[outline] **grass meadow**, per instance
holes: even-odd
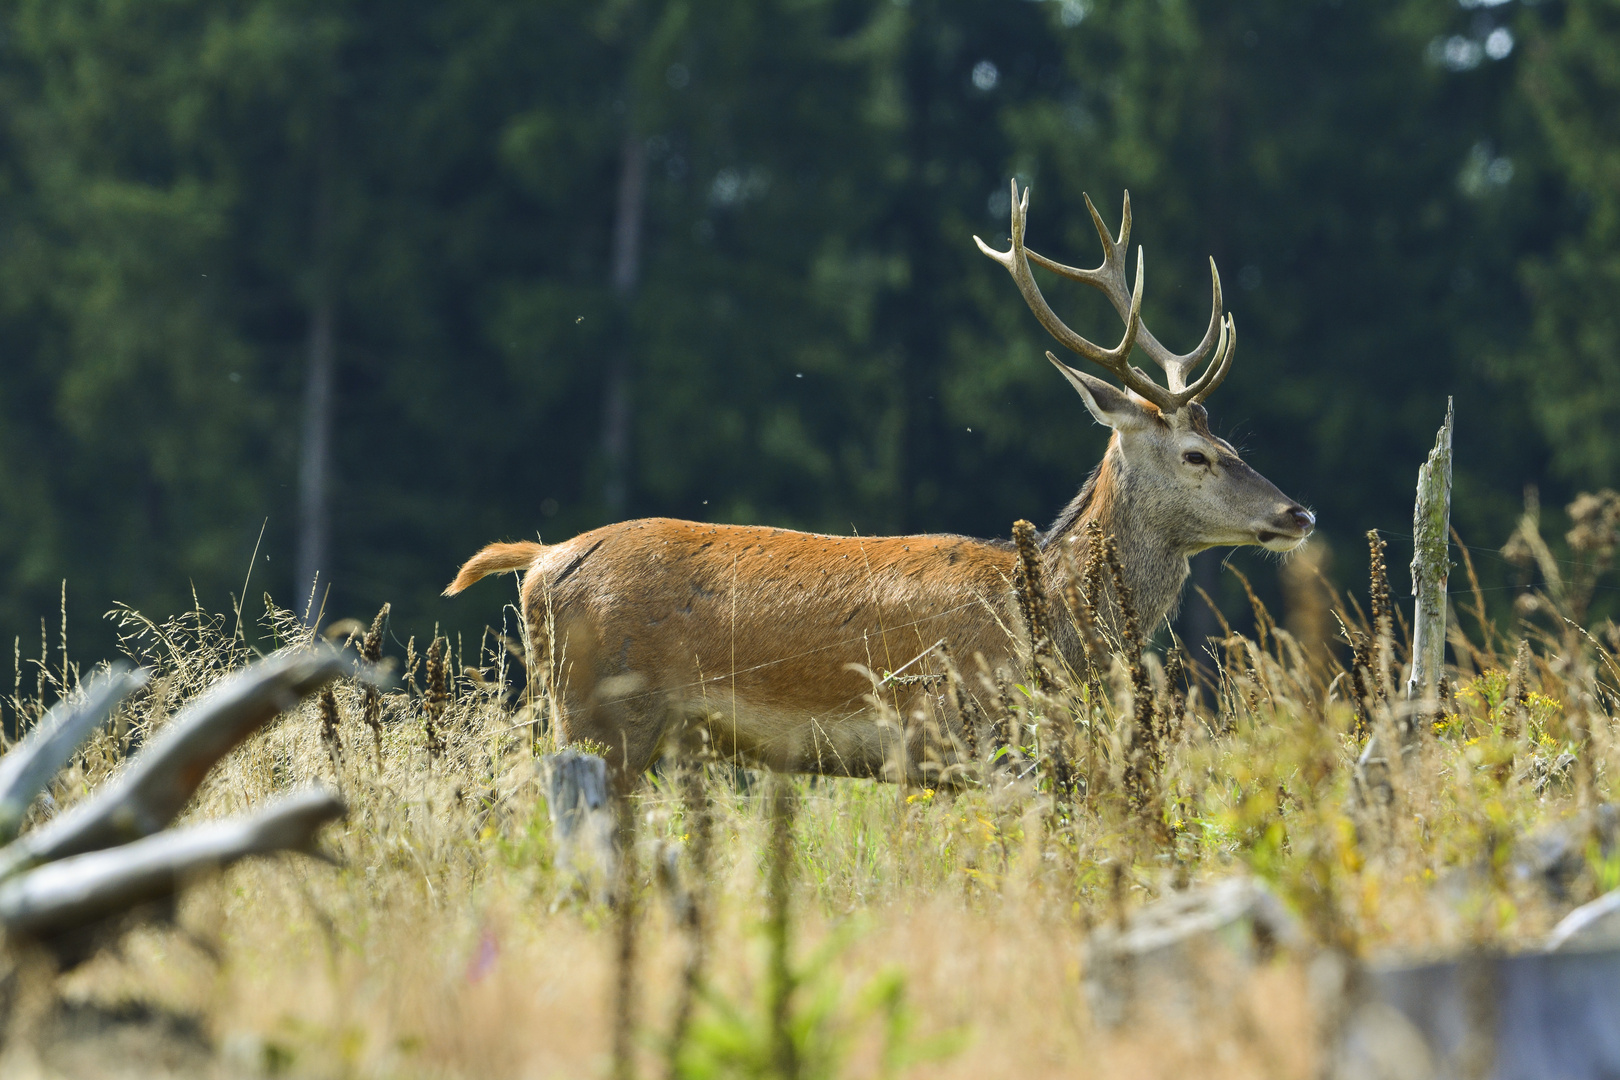
[[[1510,629],[1490,622],[1469,565],[1452,574],[1451,664],[1437,708],[1413,718],[1401,699],[1404,620],[1377,568],[1369,589],[1341,597],[1316,572],[1309,548],[1281,567],[1289,605],[1275,616],[1255,601],[1255,633],[1144,653],[1136,640],[1096,644],[1081,672],[1042,660],[980,716],[983,765],[949,788],[761,775],[699,757],[666,760],[624,807],[631,856],[608,904],[560,869],[537,763],[550,745],[543,695],[509,692],[525,649],[513,639],[412,644],[392,661],[398,684],[372,703],[357,683],[301,704],[222,761],[183,820],[204,820],[257,807],[279,791],[318,780],[342,790],[351,813],[323,835],[333,864],[296,856],[252,860],[188,889],[170,922],[142,923],[82,967],[59,973],[46,955],[13,947],[0,1076],[590,1077],[1317,1076],[1325,1028],[1314,958],[1328,952],[1356,961],[1535,945],[1568,908],[1620,883],[1620,867],[1595,844],[1560,892],[1513,868],[1523,836],[1583,820],[1611,795],[1620,749],[1613,713],[1620,672],[1615,625],[1587,625],[1590,600],[1614,553],[1618,499],[1610,493],[1573,504],[1569,536],[1550,546],[1529,516],[1505,549],[1531,576]],[[1151,1013],[1116,1028],[1095,1022],[1085,991],[1084,940],[1157,897],[1240,872],[1263,878],[1296,912],[1310,944],[1278,953],[1207,997],[1191,1022]],[[77,759],[51,791],[58,807],[94,789],[141,739],[217,676],[254,658],[235,616],[193,612],[160,625],[119,611],[126,649],[158,676]],[[79,679],[64,643],[44,642],[36,659],[19,653],[10,711],[23,729]],[[1355,763],[1370,732],[1394,744],[1410,719],[1411,749],[1391,762],[1387,803],[1358,788]],[[274,645],[295,644],[308,633],[292,613],[271,608],[260,629]]]

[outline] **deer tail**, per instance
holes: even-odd
[[[544,545],[535,542],[492,543],[476,554],[463,565],[454,579],[443,591],[444,596],[454,596],[489,574],[526,569],[544,550]]]

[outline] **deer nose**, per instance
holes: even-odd
[[[1314,514],[1300,506],[1295,505],[1285,510],[1283,516],[1292,522],[1296,529],[1303,535],[1308,535],[1314,528],[1316,520]]]

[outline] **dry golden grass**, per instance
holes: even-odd
[[[1214,980],[1191,1021],[1166,1015],[1111,1030],[1092,1023],[1082,983],[1086,932],[1175,887],[1242,871],[1265,878],[1295,909],[1316,945],[1359,958],[1535,943],[1570,905],[1620,883],[1620,864],[1594,855],[1560,901],[1508,869],[1516,838],[1608,799],[1616,760],[1614,634],[1579,635],[1553,619],[1530,625],[1531,659],[1514,672],[1517,637],[1455,639],[1454,699],[1394,770],[1392,807],[1367,811],[1355,794],[1357,681],[1319,641],[1300,641],[1260,611],[1257,638],[1226,637],[1217,670],[1180,705],[1153,659],[1133,685],[1152,685],[1164,763],[1127,783],[1133,677],[1117,657],[1096,674],[1097,700],[1084,673],[1058,672],[1053,692],[1021,694],[1013,719],[1054,747],[1065,728],[1079,793],[1061,798],[1028,782],[940,793],[867,782],[796,779],[789,959],[797,978],[789,1004],[802,1076],[1314,1076],[1319,1052],[1306,954],[1284,954],[1230,985]],[[78,970],[55,976],[37,955],[18,951],[0,1074],[369,1077],[593,1077],[610,1072],[616,913],[577,896],[554,867],[552,841],[528,714],[504,704],[497,685],[471,667],[451,649],[446,700],[432,702],[439,751],[431,753],[417,677],[381,699],[380,761],[360,686],[337,688],[337,754],[309,700],[227,758],[204,785],[187,819],[209,819],[260,805],[280,790],[318,780],[340,787],[352,812],[324,837],[339,866],[293,857],[246,863],[187,892],[174,927],[144,926]],[[771,1075],[764,856],[769,828],[760,785],[718,765],[706,767],[716,831],[705,894],[711,910],[706,986],[677,1076]],[[639,895],[635,1073],[670,1076],[665,1043],[689,945],[670,888],[650,868],[683,845],[688,824],[673,780],[655,777],[635,798]],[[219,674],[250,659],[226,621],[195,615],[158,628],[126,612],[130,649],[161,672],[156,688],[96,740],[54,790],[70,803],[116,768],[124,749]],[[1389,730],[1393,711],[1378,700],[1377,629],[1333,601],[1368,657],[1366,722]],[[36,715],[73,675],[64,662],[15,708]],[[297,640],[297,622],[282,612],[271,621],[280,642]],[[1291,625],[1322,626],[1321,596]],[[1544,615],[1568,600],[1543,591]]]

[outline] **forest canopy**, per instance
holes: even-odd
[[[1512,577],[1489,553],[1506,539],[1533,483],[1551,515],[1577,491],[1620,483],[1620,6],[1609,0],[1256,0],[1225,4],[1160,0],[607,0],[167,0],[0,1],[0,628],[27,641],[63,589],[92,643],[111,640],[98,614],[120,601],[158,615],[270,592],[300,607],[318,570],[327,614],[368,616],[386,599],[406,626],[479,629],[499,603],[437,598],[459,561],[490,539],[560,539],[624,516],[663,515],[871,534],[936,530],[1005,537],[1015,518],[1050,521],[1099,457],[1106,436],[1041,356],[1050,343],[1007,278],[971,241],[1005,242],[1009,177],[1031,186],[1030,245],[1062,261],[1092,266],[1099,252],[1082,193],[1115,225],[1128,188],[1148,261],[1145,317],[1172,348],[1190,348],[1208,320],[1208,257],[1214,256],[1243,337],[1230,377],[1210,402],[1215,425],[1258,470],[1317,511],[1343,581],[1359,577],[1361,534],[1409,529],[1413,479],[1451,395],[1457,400],[1456,525],[1492,585]],[[1113,341],[1119,323],[1100,298],[1054,283],[1047,294],[1077,330]]]

